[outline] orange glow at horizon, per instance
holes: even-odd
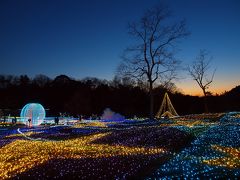
[[[214,81],[213,82],[208,90],[208,91],[212,92],[213,95],[217,95],[216,94],[220,95],[227,91],[231,91],[230,90],[238,85],[240,85],[240,82],[236,82],[236,80],[219,79]],[[180,88],[180,90],[183,94],[197,96],[203,96],[203,94],[202,90],[198,85],[196,81],[189,79],[185,80],[181,82],[177,82],[176,85],[179,90]]]

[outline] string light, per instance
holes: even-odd
[[[149,178],[170,179],[183,178],[192,179],[190,178],[197,179],[208,178],[221,179],[227,178],[238,179],[240,176],[240,166],[239,162],[240,152],[239,146],[240,148],[240,126],[238,116],[229,113],[224,115],[214,115],[214,118],[218,117],[219,119],[213,123],[208,123],[212,121],[205,117],[201,115],[202,120],[197,123],[193,126],[185,126],[188,122],[182,126],[175,126],[175,128],[190,132],[194,130],[194,128],[199,127],[199,123],[204,128],[203,132],[198,134],[197,138],[191,143],[191,146],[186,148],[169,161],[164,164],[152,174]],[[206,115],[208,117],[213,118],[212,116]],[[199,115],[198,118],[194,118],[199,120]],[[180,119],[176,120],[180,122]]]
[[[164,116],[171,117],[178,116],[178,115],[175,109],[172,104],[167,92],[166,92],[163,99],[162,103],[159,110],[156,115],[157,118],[166,117]]]
[[[210,165],[219,166],[223,166],[229,168],[239,168],[240,170],[240,148],[226,147],[215,145],[213,145],[212,148],[218,151],[225,153],[226,155],[225,157],[217,158],[206,160],[202,161],[205,163]]]
[[[0,176],[4,179],[11,178],[23,172],[36,166],[44,163],[52,159],[70,159],[93,158],[105,158],[115,156],[145,155],[150,155],[166,153],[166,149],[158,148],[130,147],[118,145],[96,144],[92,143],[93,141],[109,134],[110,133],[102,133],[89,136],[85,136],[80,138],[70,140],[58,141],[37,141],[21,140],[17,140],[1,148],[0,161]],[[28,135],[31,133],[29,131]]]
[[[70,127],[65,126],[28,128],[22,129],[21,134],[14,129],[5,131],[0,136],[0,175],[1,179],[15,178],[25,173],[32,173],[29,177],[35,176],[40,179],[49,178],[61,178],[68,174],[76,174],[76,178],[83,178],[88,179],[92,177],[96,177],[104,179],[124,179],[132,177],[142,169],[147,169],[150,163],[156,161],[162,164],[149,178],[172,179],[178,178],[197,179],[203,178],[208,179],[228,178],[237,179],[240,177],[240,148],[240,122],[239,113],[232,113],[222,114],[193,115],[171,119],[167,121],[150,123],[146,121],[136,121],[136,120],[118,123],[97,121],[88,123],[78,123]],[[185,138],[187,134],[193,134],[195,138],[191,145],[178,152],[170,148],[177,146],[177,142]],[[158,140],[165,137],[166,141],[162,144],[161,148],[155,144],[156,140],[155,138],[146,139],[146,133],[150,137],[157,132],[158,136]],[[38,171],[34,168],[41,167],[47,168],[46,163],[58,173],[52,176],[43,170]],[[103,167],[107,168],[107,174],[103,173]],[[170,159],[164,163],[163,158]],[[71,159],[71,163],[67,162]]]

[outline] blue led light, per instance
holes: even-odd
[[[21,118],[21,122],[22,122],[27,125],[34,126],[40,125],[43,121],[46,115],[44,107],[41,104],[37,103],[28,103],[22,108],[20,116]]]
[[[191,144],[189,147],[187,147],[180,152],[169,161],[159,167],[151,176],[145,179],[211,179],[209,178],[218,179],[239,179],[240,175],[240,169],[236,167],[234,168],[229,168],[224,166],[218,165],[211,165],[204,163],[204,160],[209,160],[213,159],[222,158],[228,156],[227,154],[216,150],[212,148],[212,145],[216,145],[231,148],[240,148],[240,125],[239,127],[240,117],[234,117],[235,114],[231,113],[228,113],[213,125],[206,126],[206,127],[202,134],[197,137]],[[192,131],[195,127],[175,126],[175,128],[188,132]],[[230,157],[233,158],[238,158],[236,157]]]

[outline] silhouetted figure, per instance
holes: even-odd
[[[12,124],[16,124],[17,120],[16,117],[14,118],[12,118]]]
[[[59,122],[59,118],[57,117],[55,117],[55,124],[57,124],[58,126]]]
[[[81,116],[83,115],[79,115],[79,121],[81,122],[83,117]]]
[[[12,124],[16,124],[17,120],[17,118],[15,117],[13,118],[12,119]]]
[[[29,127],[31,127],[31,118],[28,119]]]

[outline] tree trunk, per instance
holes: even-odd
[[[204,112],[206,113],[210,112],[208,110],[207,98],[207,94],[205,90],[203,90],[204,96]]]
[[[206,113],[210,112],[208,110],[207,100],[207,96],[204,96],[204,103],[205,113]]]
[[[150,111],[149,116],[150,120],[153,120],[154,118],[154,112],[153,111],[154,107],[154,103],[153,90],[153,84],[150,80],[149,85],[149,89],[150,103]]]

